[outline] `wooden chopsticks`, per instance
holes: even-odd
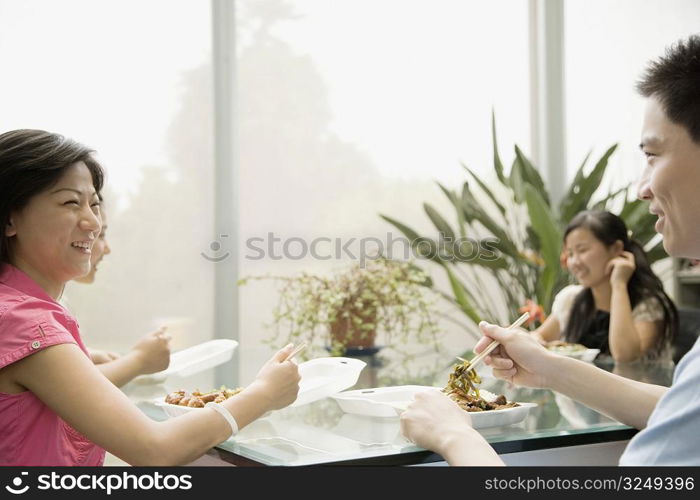
[[[487,356],[497,347],[501,344],[499,342],[494,340],[479,354],[473,358],[469,362],[469,369],[472,370]],[[516,328],[520,327],[529,317],[529,312],[526,312],[518,318],[515,322],[508,327],[509,329]],[[461,358],[457,357],[462,361],[466,361]]]
[[[300,344],[289,354],[285,360],[286,361],[290,360],[299,353],[307,347],[307,342],[305,341]]]

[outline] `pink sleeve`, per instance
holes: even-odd
[[[78,344],[73,336],[55,317],[54,312],[45,308],[41,302],[28,299],[11,305],[4,310],[0,310],[0,368],[7,366],[25,357],[48,347],[59,344],[69,343]]]

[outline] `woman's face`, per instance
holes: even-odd
[[[91,267],[90,263],[93,246],[101,229],[99,202],[89,169],[83,162],[78,162],[67,169],[64,174],[54,186],[32,197],[24,208],[12,213],[4,234],[9,238],[12,251],[12,264],[24,271],[44,288],[51,295],[55,297],[60,293],[65,282],[88,273]]]
[[[576,228],[567,235],[565,242],[568,269],[575,277],[578,282],[585,287],[592,288],[609,280],[609,273],[606,273],[606,267],[609,261],[622,253],[623,245],[619,240],[609,247],[596,238],[588,228]]]
[[[108,227],[105,213],[101,212],[102,222],[102,228],[99,235],[96,239],[92,248],[90,261],[91,265],[90,271],[85,275],[78,278],[75,281],[86,284],[94,283],[97,270],[97,267],[105,255],[111,254],[111,249],[106,239],[106,234]]]

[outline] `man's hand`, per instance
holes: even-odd
[[[530,334],[518,329],[507,329],[481,321],[479,326],[484,336],[477,344],[473,350],[477,353],[481,353],[494,339],[501,344],[485,358],[484,362],[492,367],[494,376],[522,386],[535,387],[548,387],[548,381],[549,373],[552,367],[552,360],[556,356],[541,345],[538,340]]]

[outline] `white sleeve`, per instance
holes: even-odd
[[[654,297],[650,297],[643,300],[634,307],[632,314],[633,321],[645,322],[660,321],[664,319],[664,311],[662,306],[658,299]]]
[[[555,317],[558,320],[561,333],[565,330],[574,301],[577,296],[584,288],[580,285],[569,285],[561,290],[556,296],[552,305],[551,315]]]

